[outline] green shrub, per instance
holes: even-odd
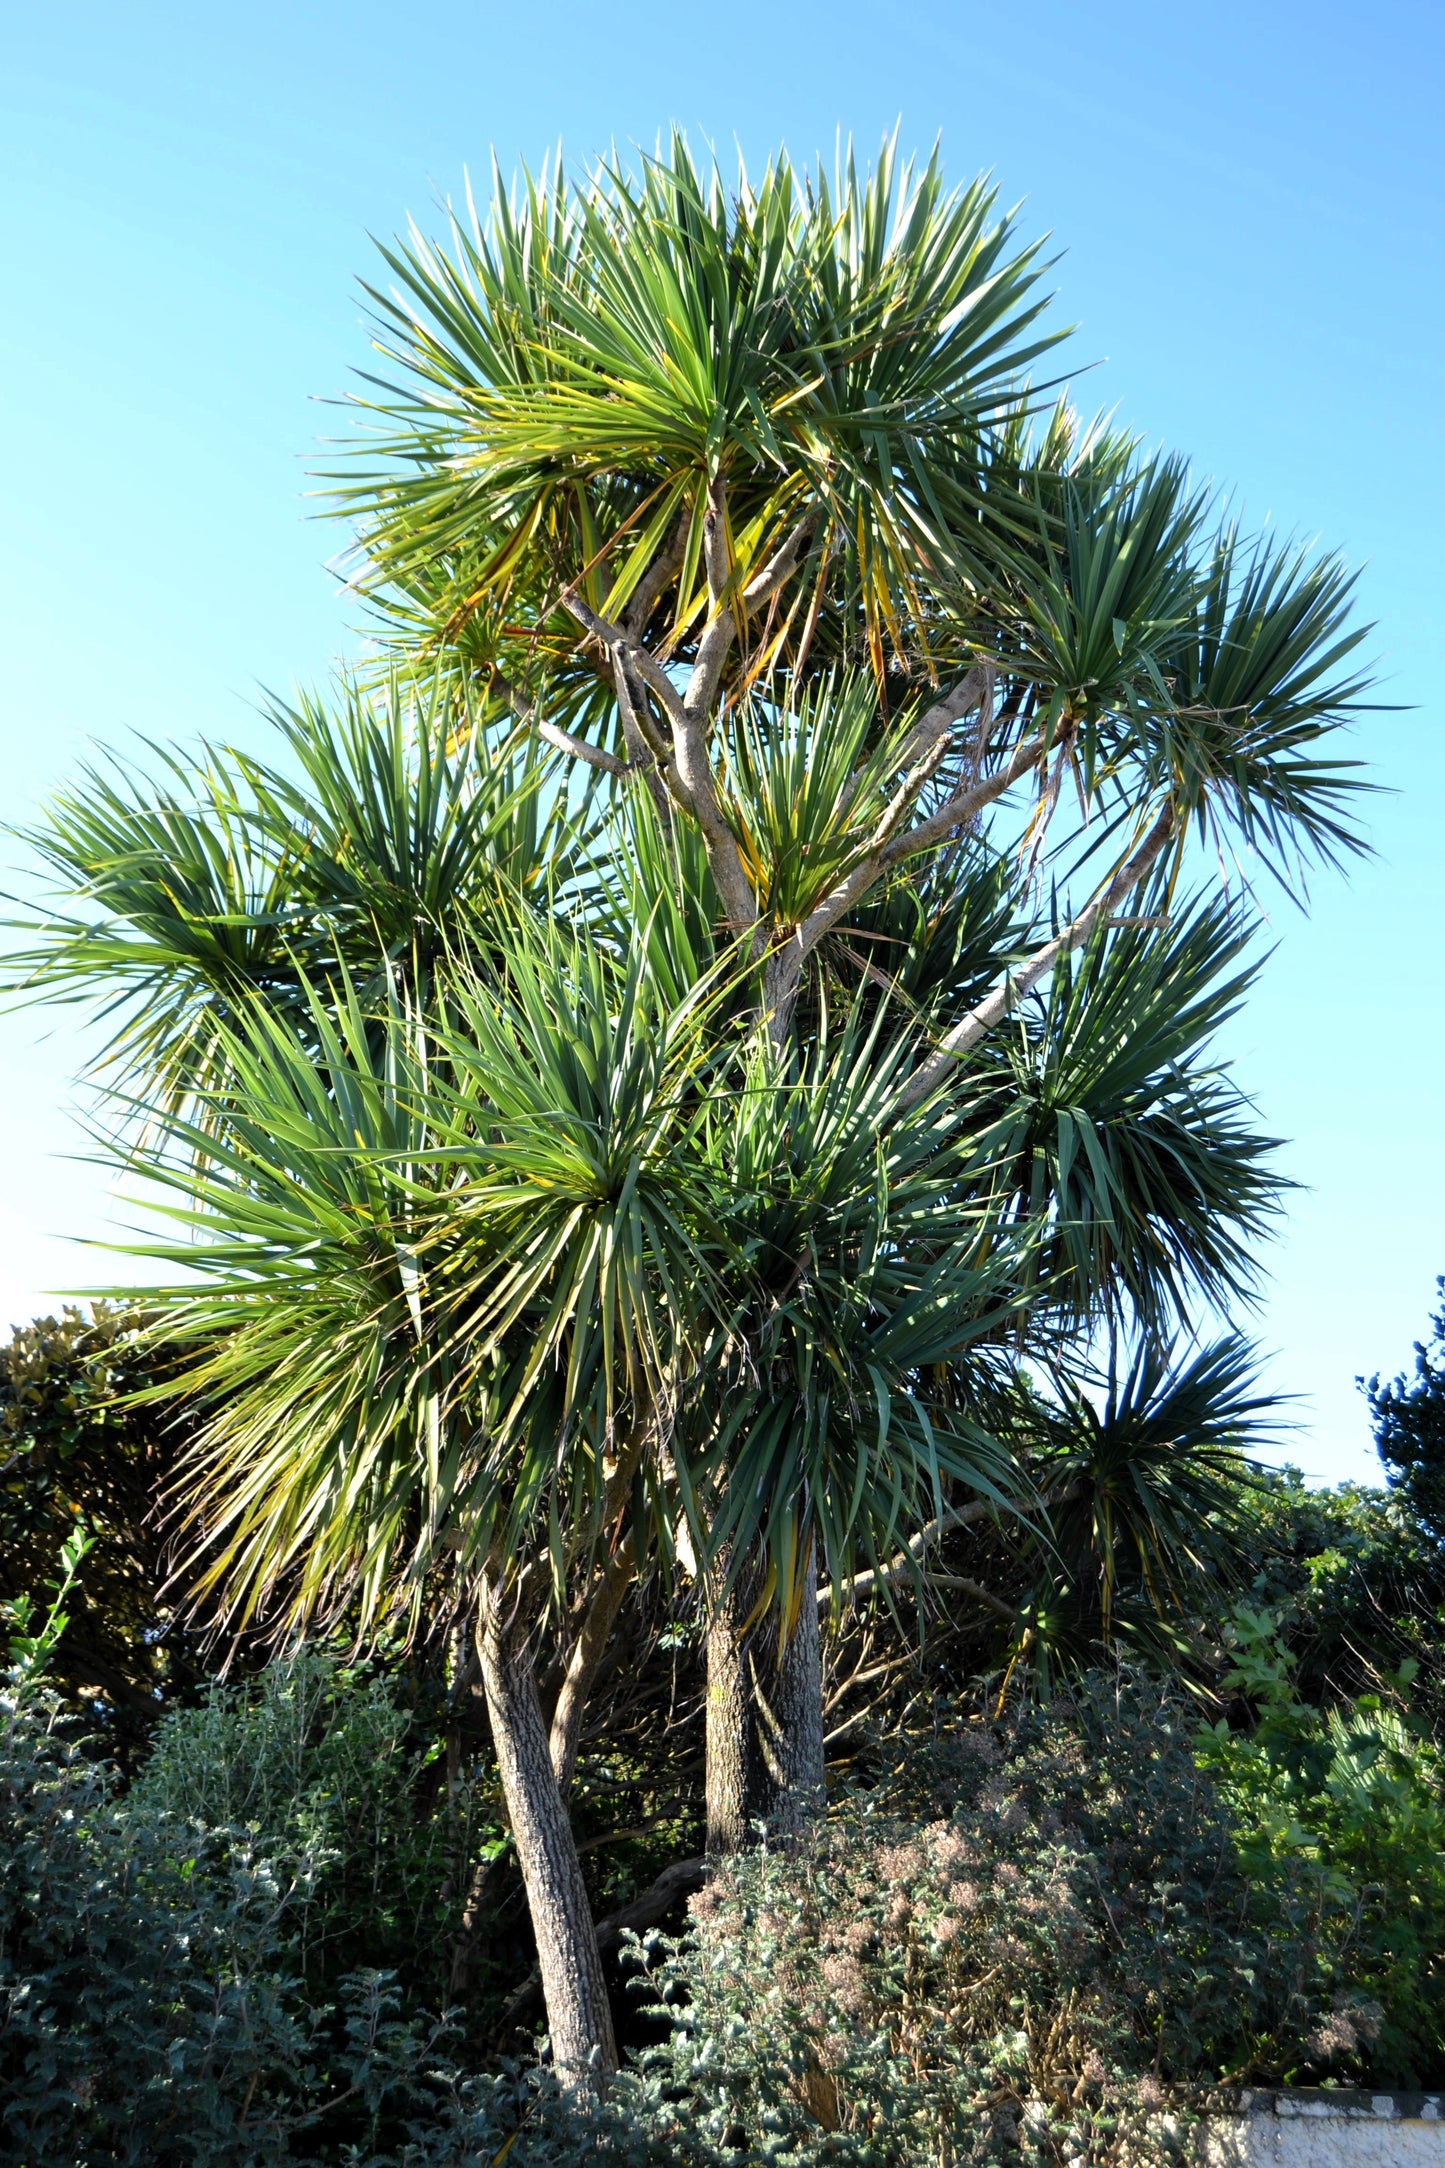
[[[362,1966],[394,1968],[428,1992],[441,1985],[436,1955],[456,1917],[442,1895],[453,1854],[469,1859],[480,1835],[473,1787],[455,1783],[444,1801],[427,1773],[436,1747],[413,1742],[411,1717],[384,1676],[339,1664],[327,1651],[303,1647],[240,1688],[212,1685],[200,1707],[171,1712],[158,1727],[153,1749],[126,1802],[131,1822],[207,1830],[217,1857],[216,1832],[231,1831],[242,1850],[261,1853],[288,1882],[291,1948],[312,1992],[325,1992],[343,1972]]]
[[[1335,2006],[1317,2030],[1313,2045],[1352,2055],[1367,2080],[1406,2088],[1439,2084],[1445,2072],[1445,1765],[1439,1749],[1412,1719],[1405,1701],[1411,1666],[1395,1679],[1395,1707],[1380,1696],[1362,1696],[1346,1709],[1319,1710],[1298,1698],[1276,1614],[1241,1607],[1234,1619],[1237,1662],[1224,1681],[1247,1697],[1257,1716],[1252,1731],[1232,1731],[1222,1720],[1199,1741],[1200,1760],[1220,1789],[1234,1823],[1239,1858],[1265,1905],[1304,1893],[1318,1924],[1316,1940],[1321,1991]]]
[[[387,2106],[404,2099],[438,2031],[416,2015],[402,2020],[394,1985],[383,1972],[356,1972],[341,1982],[333,2005],[315,2004],[297,1969],[297,1913],[315,1877],[302,1853],[279,1866],[235,1832],[183,1827],[168,1813],[133,1812],[116,1797],[114,1780],[68,1737],[55,1698],[28,1689],[0,1696],[0,2118],[5,2158],[32,2168],[228,2168],[329,2155],[319,2147],[366,2138]]]
[[[1380,1676],[1413,1659],[1420,1667],[1413,1691],[1417,1706],[1429,1710],[1437,1724],[1445,1717],[1445,1636],[1445,1553],[1398,1493],[1350,1483],[1330,1489],[1311,1488],[1296,1468],[1259,1472],[1250,1492],[1254,1519],[1250,1548],[1258,1564],[1249,1601],[1253,1610],[1272,1612],[1294,1660],[1293,1680],[1300,1699],[1321,1706],[1342,1705],[1375,1690]],[[1231,1598],[1219,1622],[1227,1627],[1234,1608]]]
[[[924,2163],[1056,2164],[1183,2155],[1191,2116],[1226,2087],[1248,2082],[1379,2080],[1396,2048],[1391,2028],[1416,1993],[1419,2051],[1439,2064],[1439,2008],[1417,1998],[1429,1971],[1429,1907],[1415,1902],[1415,1940],[1406,1931],[1417,1867],[1439,1879],[1439,1770],[1433,1749],[1379,1709],[1330,1718],[1305,1712],[1330,1750],[1323,1783],[1338,1852],[1332,1872],[1322,1872],[1319,1845],[1264,1840],[1264,1820],[1245,1818],[1232,1756],[1274,1752],[1265,1724],[1253,1742],[1200,1733],[1190,1706],[1141,1678],[1096,1676],[1054,1707],[911,1742],[888,1781],[844,1799],[800,1848],[760,1850],[729,1862],[695,1902],[693,1934],[640,1952],[672,2039],[646,2057],[633,2115],[654,2145],[671,2135],[680,2157],[846,2163],[892,2168]],[[1376,1936],[1361,1886],[1374,1873]],[[1399,1852],[1392,1882],[1382,1854]]]
[[[1204,1732],[1188,1706],[1140,1677],[1094,1677],[1052,1707],[897,1741],[892,1766],[844,1794],[804,1842],[727,1861],[697,1901],[690,1933],[634,1945],[638,1989],[663,2036],[597,2105],[563,2098],[544,2067],[457,2071],[456,2040],[395,1973],[361,1961],[436,1930],[426,1897],[438,1871],[404,1712],[381,1682],[304,1651],[254,1683],[168,1717],[130,1794],[80,1748],[58,1703],[23,1681],[0,1705],[0,2156],[31,2168],[322,2168],[476,2168],[501,2156],[510,2168],[741,2168],[782,2159],[800,2168],[1022,2168],[1183,2155],[1191,2116],[1224,2084],[1277,2079],[1439,2078],[1436,1927],[1445,1914],[1439,1760],[1402,1713],[1376,1706],[1330,1717],[1299,1707],[1269,1621],[1242,1622],[1235,1681],[1260,1713],[1253,1733]]]
[[[1262,1907],[1239,1862],[1227,1813],[1193,1757],[1194,1720],[1173,1699],[1136,1681],[1091,1681],[1072,1703],[1002,1728],[971,1724],[940,1740],[914,1741],[888,1782],[845,1799],[801,1847],[759,1850],[727,1863],[695,1904],[692,1933],[636,1946],[643,1984],[672,2035],[621,2080],[605,2108],[584,2119],[536,2074],[471,2081],[417,2145],[428,2164],[483,2158],[506,2142],[512,2168],[549,2168],[561,2162],[870,2164],[870,2168],[1113,2160],[1126,2142],[1137,2160],[1183,2156],[1191,2114],[1222,2081],[1277,2073],[1331,2014],[1320,1996],[1311,1887]],[[1327,2071],[1331,2052],[1315,2057],[1309,2075]]]
[[[89,1316],[73,1309],[16,1329],[0,1347],[0,1602],[44,1604],[44,1586],[62,1546],[82,1520],[92,1540],[84,1575],[73,1593],[65,1632],[48,1668],[54,1686],[128,1767],[142,1755],[161,1707],[192,1695],[207,1671],[202,1631],[182,1616],[166,1584],[166,1532],[156,1509],[195,1419],[175,1402],[138,1403],[135,1394],[163,1383],[163,1363],[144,1341],[138,1315],[98,1303]],[[238,1653],[249,1665],[259,1653],[249,1644]]]

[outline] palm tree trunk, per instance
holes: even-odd
[[[815,1556],[810,1553],[797,1620],[785,1638],[775,1608],[749,1628],[761,1576],[741,1574],[731,1590],[725,1589],[723,1567],[716,1570],[707,1645],[706,1762],[707,1848],[710,1855],[737,1851],[755,1840],[758,1823],[777,1834],[797,1834],[822,1801],[824,1781],[822,1674],[817,1608]]]
[[[564,1800],[555,1775],[537,1692],[525,1617],[503,1609],[496,1590],[484,1583],[478,1627],[478,1650],[501,1783],[528,1900],[556,2070],[568,2083],[596,2084],[618,2068],[615,2036],[592,1916]]]

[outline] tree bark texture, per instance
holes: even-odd
[[[731,1590],[724,1590],[721,1570],[715,1582],[707,1645],[706,1768],[707,1850],[714,1855],[736,1851],[755,1841],[760,1822],[773,1834],[796,1835],[822,1800],[824,1780],[823,1703],[815,1554],[810,1553],[800,1608],[791,1633],[784,1637],[776,1606],[749,1627],[760,1584],[758,1573],[739,1575]]]
[[[591,1911],[563,1796],[554,1772],[526,1634],[527,1619],[509,1615],[494,1591],[483,1593],[478,1632],[478,1649],[503,1795],[523,1877],[536,1944],[555,2068],[568,2083],[595,2082],[618,2068],[614,2030]]]

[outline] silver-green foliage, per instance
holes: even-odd
[[[413,1740],[411,1717],[382,1675],[348,1670],[325,1652],[302,1646],[245,1688],[214,1685],[200,1707],[172,1712],[160,1725],[149,1759],[125,1799],[129,1826],[164,1828],[181,1852],[194,1832],[198,1872],[228,1872],[232,1853],[261,1855],[286,1886],[287,1936],[309,1985],[319,1990],[350,1964],[403,1963],[443,1927],[438,1895],[452,1851],[471,1842],[474,1802],[467,1787],[452,1785],[449,1821],[417,1801],[423,1759]]]
[[[1229,1806],[1197,1761],[1196,1720],[1188,1705],[1141,1677],[1109,1673],[1080,1682],[1071,1697],[1002,1724],[966,1720],[908,1738],[894,1764],[838,1804],[801,1845],[756,1849],[727,1860],[695,1901],[689,1934],[635,1945],[640,1987],[670,2030],[584,2122],[539,2076],[495,2075],[459,2088],[425,2140],[422,2158],[443,2168],[508,2147],[510,2168],[543,2168],[583,2159],[638,2168],[753,2168],[774,2161],[812,2168],[1085,2168],[1126,2159],[1141,2167],[1189,2159],[1196,2120],[1234,2084],[1267,2079],[1353,2078],[1368,2068],[1369,2006],[1341,1995],[1357,1914],[1312,1873],[1283,1869],[1264,1887],[1245,1871]]]
[[[0,2154],[35,2168],[263,2168],[263,2164],[327,2157],[336,2142],[366,2142],[388,2097],[409,2082],[436,2029],[421,2019],[401,2020],[395,1984],[385,1972],[355,1971],[324,2001],[309,1992],[301,1975],[297,1914],[316,1864],[300,1854],[278,1859],[240,1830],[210,1831],[119,1799],[112,1779],[66,1732],[54,1703],[36,1688],[0,1695]]]
[[[1070,1700],[999,1726],[974,1721],[911,1740],[893,1775],[850,1798],[798,1849],[760,1849],[727,1862],[696,1901],[691,1936],[640,1951],[675,2029],[655,2062],[699,2129],[744,2157],[906,2168],[928,2161],[1004,2168],[1185,2157],[1189,2124],[1221,2083],[1350,2067],[1350,2039],[1321,2022],[1351,1918],[1305,1878],[1281,1875],[1263,1900],[1242,1870],[1226,1805],[1196,1764],[1192,1713],[1169,1693],[1126,1674],[1085,1680]]]

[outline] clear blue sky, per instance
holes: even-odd
[[[1372,812],[1378,858],[1348,881],[1320,880],[1311,918],[1280,912],[1277,955],[1229,1047],[1299,1183],[1260,1325],[1277,1387],[1303,1396],[1293,1457],[1322,1478],[1374,1471],[1355,1373],[1404,1364],[1445,1264],[1441,956],[1445,861],[1437,692],[1442,666],[1442,419],[1445,13],[1436,0],[1387,0],[1371,8],[1282,0],[861,4],[851,0],[734,0],[722,9],[440,0],[410,10],[366,0],[253,0],[244,8],[3,0],[0,105],[3,457],[0,592],[6,635],[0,702],[4,818],[19,822],[95,741],[255,735],[254,688],[319,677],[347,638],[346,616],[322,563],[337,537],[307,519],[304,470],[329,416],[309,398],[341,391],[366,353],[354,278],[369,269],[369,245],[498,158],[536,161],[560,135],[573,158],[653,137],[673,119],[725,150],[830,149],[840,127],[868,151],[900,115],[906,143],[942,146],[959,180],[985,167],[1064,252],[1054,277],[1082,359],[1100,362],[1082,393],[1234,486],[1245,513],[1336,543],[1357,564],[1392,697],[1415,712],[1371,720],[1359,745],[1394,792]],[[0,1322],[46,1306],[44,1291],[109,1277],[106,1264],[60,1238],[103,1232],[108,1206],[100,1173],[66,1160],[75,1037],[14,1017],[0,1020]]]

